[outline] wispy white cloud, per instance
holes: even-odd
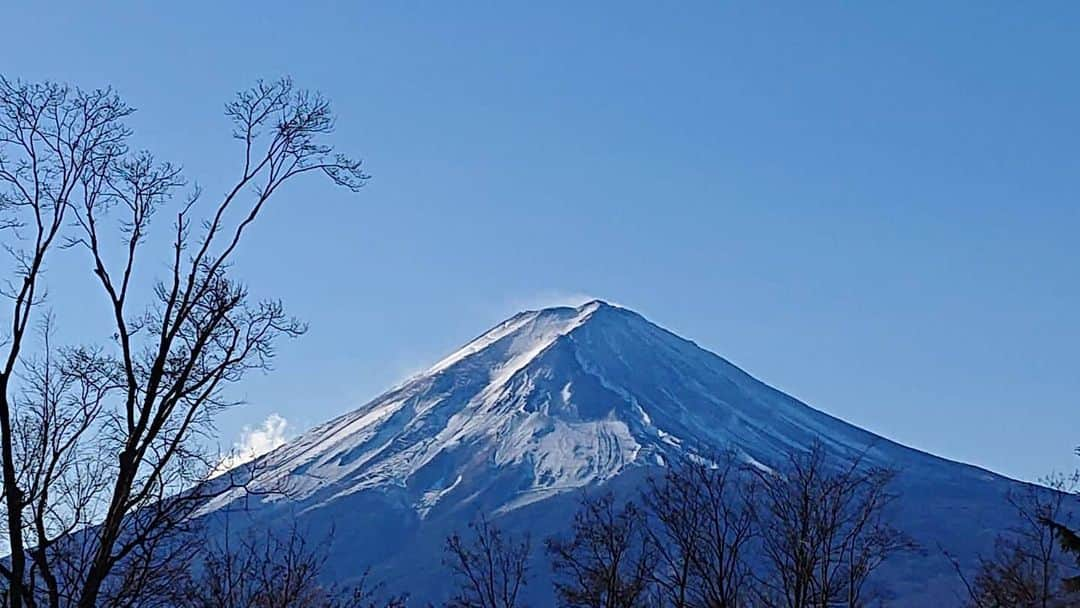
[[[511,314],[525,310],[536,310],[553,307],[564,306],[577,307],[594,300],[600,299],[612,304],[617,304],[609,298],[584,292],[557,290],[545,290],[513,299],[509,302]]]
[[[251,461],[260,456],[286,443],[288,423],[287,419],[273,412],[257,427],[244,426],[242,430],[240,440],[233,445],[233,449],[219,463],[215,468],[211,476],[216,476],[236,467]]]

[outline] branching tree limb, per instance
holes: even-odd
[[[652,598],[652,573],[657,561],[646,531],[647,524],[640,509],[632,501],[621,505],[611,493],[593,498],[584,495],[579,511],[575,515],[568,539],[554,538],[548,540],[547,547],[556,576],[555,589],[561,605],[573,608],[636,608],[648,605]]]
[[[382,585],[371,584],[366,572],[357,585],[345,589],[323,581],[326,552],[321,549],[329,539],[311,542],[303,531],[294,526],[281,533],[248,534],[235,541],[228,533],[217,540],[210,540],[208,549],[203,551],[193,572],[163,595],[171,608],[405,608],[405,596],[382,597]]]
[[[238,175],[219,201],[207,204],[198,188],[184,194],[185,181],[179,169],[144,152],[128,152],[126,119],[132,111],[110,90],[87,92],[56,84],[29,84],[0,78],[0,206],[14,275],[2,293],[12,301],[9,336],[0,355],[0,458],[9,562],[0,573],[7,582],[9,606],[119,606],[154,586],[150,579],[167,572],[160,552],[182,548],[180,540],[201,504],[248,481],[229,476],[201,486],[215,461],[198,443],[218,411],[233,404],[225,390],[250,371],[269,368],[277,339],[302,335],[306,326],[286,314],[280,301],[251,302],[246,287],[230,275],[233,256],[268,202],[288,181],[305,174],[322,175],[337,185],[357,191],[367,178],[358,162],[338,154],[324,139],[334,130],[328,101],[285,80],[258,83],[225,106],[242,149]],[[28,354],[28,329],[43,299],[46,259],[64,246],[87,255],[100,293],[106,304],[114,341],[100,345],[60,349],[41,339],[37,354]],[[173,208],[168,273],[156,278],[139,264],[158,215]]]
[[[1069,585],[1069,578],[1065,576],[1067,545],[1059,546],[1059,541],[1068,538],[1061,533],[1068,530],[1073,520],[1068,508],[1068,497],[1075,490],[1077,477],[1060,475],[1043,479],[1040,485],[1029,485],[1010,490],[1006,497],[1016,522],[998,535],[991,555],[979,557],[974,576],[969,581],[963,576],[968,592],[967,604],[973,608],[1058,608],[1080,604],[1080,594]]]
[[[522,606],[519,599],[527,578],[530,541],[528,537],[518,540],[509,537],[490,521],[483,517],[469,526],[473,537],[467,540],[457,533],[449,535],[446,544],[446,564],[460,581],[459,590],[449,605],[455,608],[514,608]]]
[[[746,605],[750,599],[752,578],[749,555],[756,533],[751,506],[753,491],[750,478],[732,453],[723,453],[712,461],[688,460],[670,468],[662,480],[651,480],[643,498],[649,522],[648,533],[658,562],[653,575],[665,604],[674,608],[734,608]]]
[[[898,553],[918,550],[916,543],[906,534],[889,524],[886,509],[898,497],[889,490],[895,471],[866,465],[860,457],[845,463],[830,462],[822,445],[816,443],[808,452],[793,452],[780,470],[751,469],[757,478],[758,498],[754,503],[755,517],[761,536],[761,548],[769,568],[763,580],[764,603],[792,608],[830,608],[836,606],[857,607],[866,604],[865,589],[871,575],[884,561]]]

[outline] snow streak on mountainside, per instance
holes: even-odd
[[[766,468],[790,452],[821,440],[836,459],[862,454],[871,462],[901,468],[905,493],[922,506],[907,516],[909,527],[935,534],[982,534],[961,520],[973,500],[994,500],[1008,484],[1001,477],[900,446],[831,417],[757,381],[723,359],[625,309],[595,301],[576,308],[563,307],[521,313],[496,326],[424,372],[355,411],[320,426],[257,461],[256,488],[289,487],[288,497],[266,497],[254,509],[255,521],[295,516],[314,521],[345,517],[335,523],[340,535],[364,546],[336,547],[351,560],[376,559],[390,564],[419,563],[422,542],[404,548],[405,538],[436,537],[447,529],[462,528],[480,512],[504,516],[508,524],[539,532],[536,505],[560,505],[558,515],[544,507],[552,529],[569,518],[568,490],[635,477],[682,457],[704,456],[730,448],[749,464]],[[238,497],[225,495],[206,507],[210,513]],[[365,544],[376,532],[381,541],[377,551]],[[365,522],[379,530],[362,529],[356,514],[363,512]],[[916,575],[917,585],[929,584],[927,575]],[[425,550],[438,552],[439,539]]]

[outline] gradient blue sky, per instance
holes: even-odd
[[[250,404],[221,417],[224,442],[277,411],[294,433],[359,404],[517,310],[594,296],[623,304],[735,362],[754,375],[832,414],[909,445],[1027,479],[1075,465],[1071,449],[1080,442],[1080,243],[1080,5],[1073,3],[594,3],[560,2],[381,3],[261,2],[87,3],[8,3],[0,71],[9,76],[115,86],[138,111],[138,142],[181,164],[213,195],[236,170],[238,155],[220,111],[231,92],[263,77],[291,74],[299,84],[319,88],[336,103],[341,146],[363,157],[375,179],[357,196],[311,180],[284,191],[250,240],[238,267],[257,294],[279,295],[312,329],[301,341],[283,345],[275,373],[242,385]],[[52,280],[56,308],[96,311],[66,290],[87,274],[82,261],[58,260]]]

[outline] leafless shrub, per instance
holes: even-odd
[[[661,480],[651,480],[642,500],[649,518],[648,534],[658,562],[653,574],[664,604],[676,608],[698,607],[731,608],[745,605],[750,598],[752,579],[748,556],[755,533],[751,507],[752,491],[749,477],[731,452],[716,456],[716,462],[688,460],[670,468]]]
[[[760,545],[767,568],[761,579],[760,598],[765,604],[801,608],[859,607],[869,602],[866,591],[871,574],[889,558],[898,553],[918,550],[908,535],[892,526],[887,519],[886,508],[898,497],[889,490],[896,471],[866,465],[860,457],[847,462],[830,462],[822,445],[818,442],[807,452],[795,451],[777,471],[753,469],[757,482],[757,497],[753,504],[761,541]]]
[[[447,564],[460,581],[459,590],[449,605],[455,608],[514,608],[524,606],[519,598],[527,580],[530,539],[526,537],[518,541],[509,537],[491,522],[483,517],[470,526],[472,539],[467,540],[455,532],[446,542]]]
[[[653,601],[652,574],[657,562],[646,528],[647,523],[641,510],[632,501],[620,505],[612,493],[596,497],[584,497],[572,523],[569,539],[553,538],[548,540],[547,547],[556,576],[555,591],[562,605],[573,608],[637,608]]]
[[[304,532],[294,526],[282,533],[250,533],[236,541],[227,533],[217,540],[211,542],[194,565],[193,572],[179,588],[174,588],[165,599],[176,608],[404,608],[405,596],[378,599],[383,589],[380,585],[371,585],[367,572],[362,576],[359,584],[351,588],[342,588],[324,581],[327,554],[324,548],[330,540],[321,538],[312,543]]]
[[[1073,521],[1066,502],[1068,495],[1075,491],[1078,477],[1057,475],[1042,480],[1041,485],[1029,485],[1009,491],[1006,498],[1014,513],[1016,523],[997,537],[992,555],[979,558],[974,576],[969,580],[964,574],[955,558],[949,557],[968,590],[967,605],[973,608],[1060,608],[1080,605],[1080,595],[1066,588],[1064,564],[1068,561],[1061,549],[1051,522],[1066,526]]]

